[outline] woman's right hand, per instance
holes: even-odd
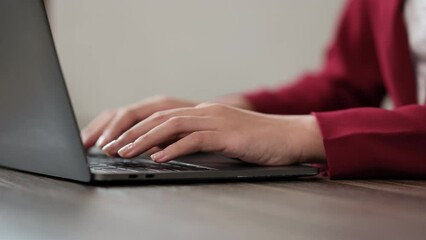
[[[89,123],[89,125],[82,130],[81,135],[84,147],[87,149],[95,145],[100,148],[101,148],[119,136],[134,125],[144,119],[156,112],[170,109],[186,107],[193,107],[199,103],[161,96],[149,98],[138,103],[117,109],[107,110],[102,113]]]
[[[177,108],[189,107],[193,107],[199,104],[198,102],[183,100],[170,97],[160,96],[156,96],[144,100],[135,104],[120,108],[119,109],[107,110],[102,113],[89,123],[89,125],[82,130],[81,135],[84,147],[87,149],[95,145],[102,149],[105,145],[114,140],[137,123],[145,119],[156,112]],[[251,106],[246,99],[238,95],[232,95],[223,97],[214,102],[249,110],[253,110]]]

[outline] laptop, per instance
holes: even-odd
[[[81,182],[141,181],[140,182],[189,180],[193,181],[208,180],[258,178],[283,178],[312,176],[318,174],[318,168],[301,165],[294,166],[270,167],[254,165],[213,153],[201,153],[179,158],[164,164],[156,164],[145,154],[132,159],[112,158],[95,149],[88,152],[83,148],[78,128],[60,66],[43,1],[39,0],[0,0],[0,166],[11,169]]]

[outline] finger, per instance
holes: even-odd
[[[116,115],[105,128],[102,134],[99,138],[96,144],[98,147],[102,148],[108,143],[115,139],[125,131],[134,125],[138,120],[137,116],[135,115],[134,110],[128,109],[130,110],[123,110],[119,111]]]
[[[118,112],[116,117],[113,119],[109,125],[105,127],[104,132],[99,138],[99,140],[96,144],[102,148],[109,143],[115,139],[125,131],[131,127],[137,122],[142,119],[145,119],[155,112],[156,108],[158,112],[158,104],[162,104],[160,103],[154,98],[151,100],[145,100],[139,103],[136,103]]]
[[[154,147],[150,149],[147,151],[145,152],[149,155],[151,155],[163,150],[163,148],[159,147],[155,146],[157,147]]]
[[[108,124],[115,115],[115,111],[105,111],[88,124],[81,132],[81,136],[83,144],[86,149],[92,147],[101,135],[104,130]]]
[[[122,148],[128,144],[135,141],[138,138],[157,126],[158,126],[165,122],[174,117],[183,116],[199,116],[203,115],[203,110],[190,107],[185,107],[187,108],[182,108],[169,110],[158,112],[143,120],[137,124],[126,131],[114,141],[104,146],[103,150],[106,154],[113,155],[117,154],[118,150]]]
[[[223,152],[226,146],[224,141],[225,139],[223,133],[216,131],[201,131],[192,133],[176,142],[170,145],[163,150],[151,155],[151,157],[155,162],[161,163],[169,161],[178,158],[178,157],[198,152]]]
[[[129,106],[130,109],[135,109],[135,113],[136,113],[139,119],[143,119],[147,118],[156,112],[183,107],[195,106],[196,104],[193,102],[188,101],[178,100],[172,98],[161,96],[156,96],[158,97],[154,97],[147,99],[145,99],[142,101]]]
[[[201,117],[174,117],[163,123],[155,127],[151,130],[137,139],[133,142],[125,146],[118,151],[118,155],[125,158],[130,158],[136,156],[153,147],[158,146],[164,143],[169,141],[177,136],[182,133],[185,133],[198,131],[215,130],[216,121],[211,118]]]

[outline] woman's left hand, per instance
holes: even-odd
[[[153,160],[159,163],[166,162],[180,156],[198,152],[218,152],[226,156],[240,159],[246,162],[263,165],[286,165],[320,159],[325,160],[325,152],[319,128],[315,118],[311,115],[291,116],[284,116],[263,114],[219,104],[209,104],[205,103],[192,107],[175,109],[158,112],[143,120],[125,132],[117,139],[106,145],[103,149],[109,155],[118,155],[125,158],[132,158],[158,146],[167,146],[151,156]]]

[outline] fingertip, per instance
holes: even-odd
[[[120,157],[124,158],[128,158],[133,156],[133,153],[134,143],[130,143],[128,144],[120,149],[119,149],[117,153]]]
[[[107,151],[112,149],[112,147],[113,149],[117,141],[115,140],[114,140],[110,142],[105,145],[102,149],[102,150]]]
[[[153,160],[154,162],[159,164],[169,162],[167,161],[171,161],[168,159],[164,159],[160,160]]]
[[[125,154],[121,151],[119,150],[117,153],[118,156],[122,158],[126,158],[126,154]]]
[[[162,163],[168,161],[167,157],[164,151],[160,151],[156,153],[155,153],[150,156],[152,160],[158,163]]]
[[[116,142],[118,141],[114,140],[104,146],[102,149],[103,152],[109,156],[113,156],[114,154],[114,152],[116,144]]]

